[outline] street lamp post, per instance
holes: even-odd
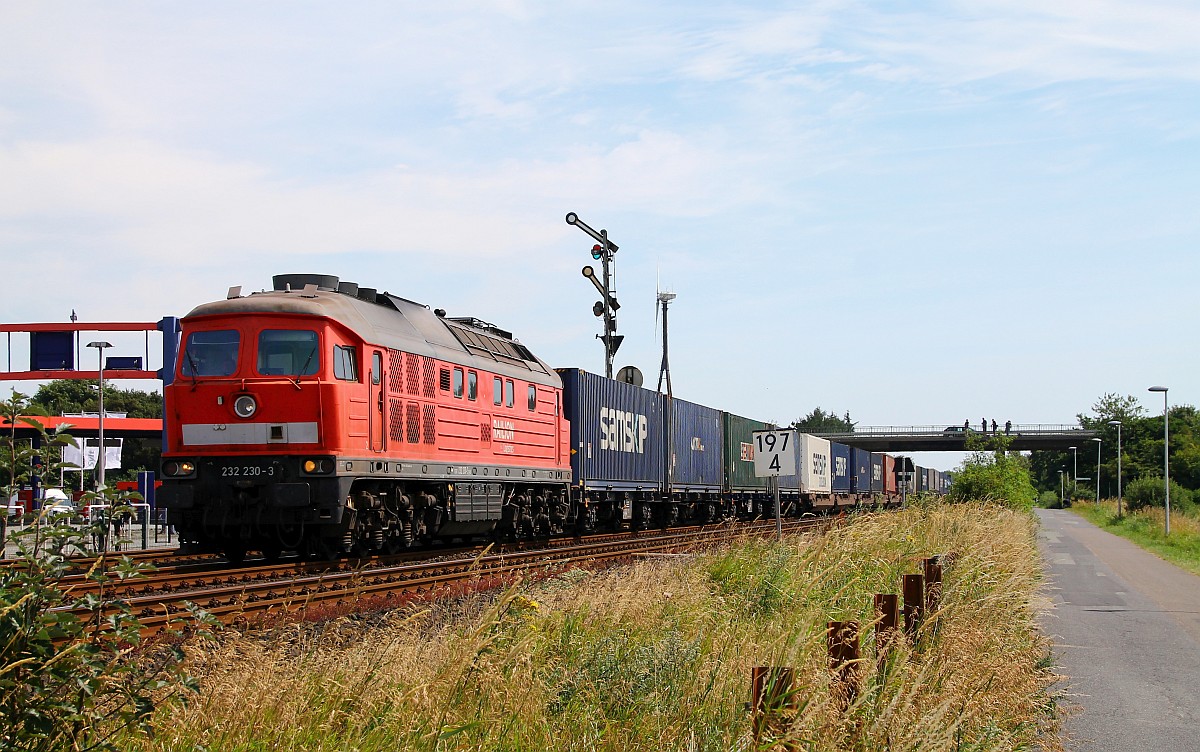
[[[1064,469],[1059,469],[1060,479],[1060,506],[1065,507],[1065,496]]]
[[[1164,397],[1164,479],[1165,501],[1165,535],[1170,536],[1170,499],[1169,476],[1169,437],[1168,424],[1169,420],[1168,401],[1168,387],[1162,386],[1152,386],[1148,390],[1152,392],[1162,392]]]
[[[1118,450],[1117,454],[1118,464],[1118,518],[1122,517],[1122,485],[1121,432],[1122,422],[1119,420],[1109,420],[1108,424],[1117,426]]]
[[[1096,489],[1096,495],[1095,499],[1097,506],[1099,502],[1100,490],[1100,473],[1101,455],[1102,439],[1098,437],[1095,437],[1091,440],[1097,442],[1097,465],[1095,481]]]
[[[1073,459],[1073,469],[1072,476],[1073,480],[1072,487],[1072,502],[1074,499],[1077,488],[1078,467],[1077,458],[1077,447],[1073,446],[1068,448],[1072,451]]]
[[[104,426],[105,415],[104,402],[104,349],[112,347],[111,343],[104,341],[94,341],[86,346],[98,349],[99,361],[98,375],[99,389],[99,403],[98,434],[99,450],[97,462],[97,489],[103,488],[105,484],[105,449]]]

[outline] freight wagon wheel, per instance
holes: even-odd
[[[264,545],[261,550],[264,560],[269,563],[276,563],[281,560],[282,552],[281,545],[275,544],[270,545]]]
[[[245,561],[247,550],[244,545],[237,544],[235,545],[227,545],[224,550],[224,554],[229,563],[234,564],[241,564]]]

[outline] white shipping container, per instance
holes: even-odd
[[[829,440],[802,433],[798,435],[797,448],[799,454],[797,464],[801,493],[827,495],[831,493],[832,466],[831,449]]]

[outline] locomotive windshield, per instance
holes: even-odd
[[[240,335],[236,330],[218,330],[216,331],[196,331],[189,334],[184,351],[181,370],[184,376],[195,377],[230,376],[237,370]]]
[[[319,369],[318,339],[315,331],[301,330],[264,330],[259,334],[258,345],[257,368],[259,374],[272,375],[302,376],[316,374]]]

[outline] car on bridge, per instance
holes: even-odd
[[[943,430],[943,434],[958,434],[973,433],[977,432],[976,429],[965,426],[950,426]]]

